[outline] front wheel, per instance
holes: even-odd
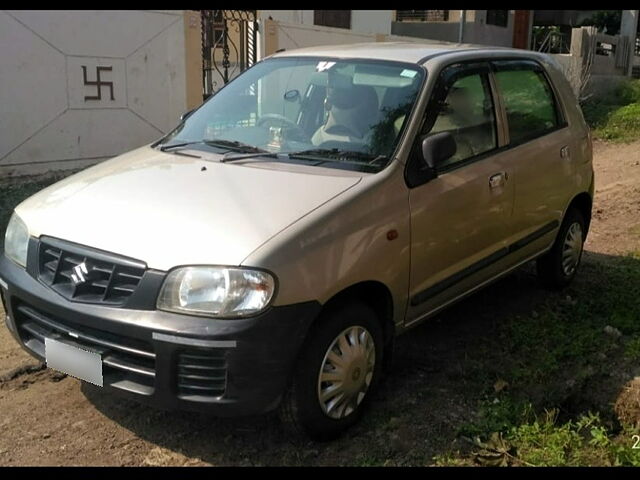
[[[574,278],[581,260],[585,238],[585,223],[583,215],[578,209],[572,208],[567,213],[558,233],[556,240],[551,250],[537,260],[537,273],[543,285],[552,289],[561,289],[568,285]]]
[[[357,422],[378,379],[382,363],[383,339],[381,327],[375,312],[369,307],[360,303],[352,303],[324,313],[313,328],[298,360],[291,384],[281,404],[280,415],[285,424],[318,440],[328,440],[336,437]]]

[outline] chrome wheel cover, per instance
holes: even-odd
[[[344,330],[333,340],[326,353],[320,368],[317,385],[317,394],[320,405],[324,413],[332,419],[342,419],[353,413],[364,399],[372,380],[375,366],[375,345],[372,336],[366,328],[359,326],[353,326]]]
[[[565,275],[570,276],[574,273],[579,263],[583,247],[583,234],[581,224],[575,221],[568,229],[563,243],[562,254],[562,268]]]

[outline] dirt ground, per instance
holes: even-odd
[[[640,142],[635,142],[628,144],[608,144],[597,141],[594,146],[594,165],[596,176],[596,190],[593,214],[593,229],[590,233],[586,246],[586,250],[605,254],[616,255],[637,251],[640,247],[639,243],[640,229]]]
[[[370,409],[361,423],[337,441],[320,444],[287,436],[274,415],[253,418],[219,419],[188,413],[174,413],[151,409],[103,392],[99,388],[81,384],[78,380],[39,367],[33,358],[20,349],[4,326],[0,326],[0,465],[367,465],[387,457],[391,465],[430,465],[434,457],[456,447],[458,427],[474,418],[478,398],[482,391],[467,370],[469,355],[481,355],[472,345],[491,334],[493,327],[508,315],[527,314],[550,294],[538,287],[530,267],[524,267],[512,275],[464,301],[399,340],[393,369],[374,396]],[[587,244],[582,275],[595,274],[600,259],[640,251],[640,141],[626,145],[595,144],[596,198],[592,228]]]

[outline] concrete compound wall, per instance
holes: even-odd
[[[610,94],[625,83],[629,81],[628,77],[620,75],[601,75],[595,74],[590,76],[589,80],[585,88],[585,92],[584,93],[586,97],[592,96],[596,98],[600,98]]]
[[[41,173],[49,170],[80,167],[117,155],[155,140],[175,126],[180,115],[201,100],[196,93],[187,94],[187,87],[201,84],[201,71],[193,47],[194,42],[200,43],[199,16],[195,18],[186,11],[5,11],[0,12],[0,176]],[[189,44],[192,51],[186,55]]]
[[[550,54],[558,62],[570,83],[575,94],[582,99],[592,95],[597,96],[605,95],[616,89],[627,80],[638,57],[634,56],[629,38],[620,35],[612,36],[599,33],[593,27],[582,27],[572,29],[571,42],[571,50],[569,54]],[[614,54],[606,55],[599,53],[597,47],[599,43],[611,44],[614,48]]]

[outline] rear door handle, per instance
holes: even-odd
[[[508,177],[506,172],[498,172],[500,173],[493,174],[489,179],[489,184],[490,188],[496,188],[501,186],[504,185],[504,184]]]
[[[560,150],[560,157],[563,158],[568,158],[570,153],[570,151],[569,146],[563,146]]]

